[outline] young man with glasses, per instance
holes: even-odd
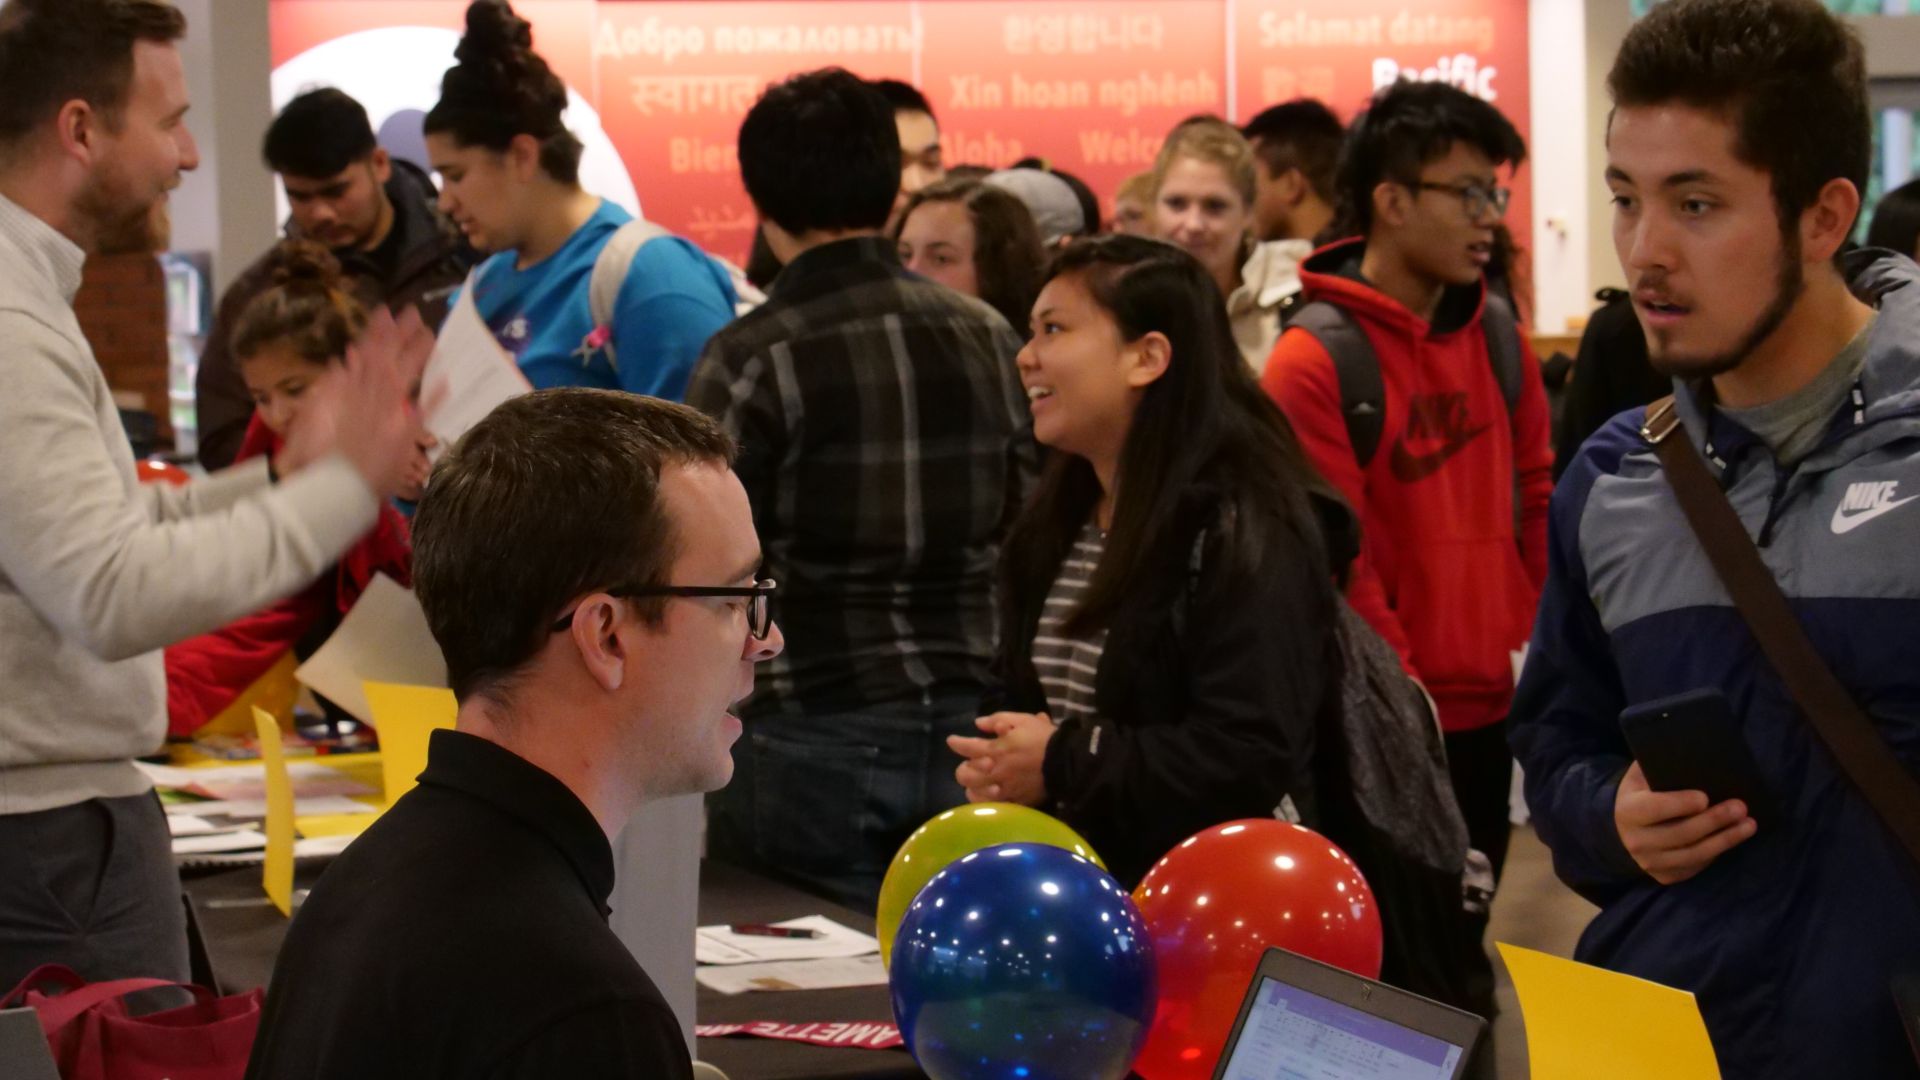
[[[1363,553],[1352,567],[1347,597],[1433,695],[1444,731],[1454,787],[1475,849],[1488,855],[1496,878],[1507,850],[1511,764],[1504,723],[1514,683],[1512,654],[1526,642],[1545,569],[1545,521],[1552,484],[1548,410],[1537,362],[1511,311],[1486,288],[1484,274],[1509,196],[1499,177],[1525,159],[1522,137],[1492,105],[1445,84],[1398,82],[1381,92],[1350,130],[1337,181],[1349,241],[1326,248],[1302,265],[1305,306],[1277,344],[1261,382],[1292,421],[1309,455],[1363,517]],[[1332,305],[1336,332],[1325,336],[1300,324],[1313,300]],[[1355,375],[1371,375],[1377,398],[1355,400]],[[1358,350],[1371,371],[1341,360]],[[1355,440],[1370,425],[1375,449]]]
[[[576,388],[541,391],[504,404],[471,430],[438,465],[415,519],[414,581],[460,705],[455,729],[434,732],[421,781],[331,866],[295,919],[277,963],[248,1077],[691,1077],[689,1055],[673,1012],[607,922],[614,879],[612,840],[640,805],[667,796],[711,791],[728,783],[741,724],[729,710],[752,689],[754,667],[784,646],[769,606],[775,583],[756,579],[763,558],[746,492],[730,467],[735,445],[711,420],[684,406],[624,393]]]

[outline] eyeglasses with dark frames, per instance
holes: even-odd
[[[602,590],[610,596],[632,599],[658,597],[681,598],[742,598],[750,600],[747,610],[750,635],[756,640],[766,640],[772,629],[772,600],[778,585],[773,579],[765,579],[743,587],[685,586],[622,586]],[[571,628],[577,609],[552,624],[550,632],[559,633]]]
[[[1450,184],[1422,181],[1412,181],[1404,185],[1415,191],[1432,190],[1451,194],[1462,200],[1465,210],[1471,219],[1478,220],[1486,216],[1490,209],[1496,217],[1505,215],[1510,202],[1511,190],[1504,187],[1488,187],[1472,182]]]

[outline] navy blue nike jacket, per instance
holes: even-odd
[[[1580,940],[1576,958],[1696,993],[1725,1076],[1731,1080],[1920,1077],[1889,992],[1896,971],[1920,971],[1920,873],[1831,758],[1764,658],[1687,525],[1653,452],[1638,434],[1644,408],[1616,417],[1582,447],[1553,496],[1549,525],[1549,574],[1513,711],[1512,745],[1525,770],[1528,801],[1561,878],[1602,909]],[[1817,450],[1791,470],[1782,470],[1765,444],[1682,389],[1678,401],[1688,438],[1712,449],[1709,461],[1817,649],[1875,723],[1891,754],[1920,776],[1920,266],[1887,251],[1861,251],[1847,261],[1855,292],[1880,308],[1863,374]],[[1723,689],[1783,816],[1685,883],[1662,887],[1639,870],[1622,845],[1612,817],[1618,780],[1632,760],[1617,719],[1627,706],[1702,687]]]

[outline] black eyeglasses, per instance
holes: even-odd
[[[604,590],[608,595],[633,599],[654,597],[705,598],[746,598],[750,600],[747,611],[750,635],[756,640],[766,640],[772,629],[772,599],[778,584],[769,578],[745,587],[680,586],[623,586]],[[557,633],[570,629],[578,608],[552,625],[550,632]]]
[[[1446,184],[1416,180],[1405,185],[1415,191],[1431,190],[1448,193],[1460,198],[1469,217],[1476,220],[1483,218],[1490,209],[1497,216],[1504,216],[1511,199],[1511,189],[1496,186],[1491,188],[1475,183]]]

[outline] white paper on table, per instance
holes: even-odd
[[[177,855],[202,854],[264,849],[267,839],[263,832],[251,829],[244,829],[235,831],[178,837],[172,840],[172,852]]]
[[[700,967],[695,975],[700,984],[720,993],[733,994],[750,991],[813,990],[882,985],[888,982],[887,972],[878,954],[862,956]]]
[[[170,835],[175,837],[206,834],[218,831],[218,827],[211,822],[202,817],[186,814],[168,814],[167,819]]]
[[[187,768],[136,763],[157,786],[186,792],[224,803],[260,803],[264,801],[265,774],[262,762],[255,761],[228,765]],[[375,794],[373,790],[336,768],[314,761],[288,762],[287,772],[297,798],[310,802],[329,797]],[[225,807],[203,802],[169,804],[168,812],[203,815],[229,813]],[[324,811],[306,810],[310,814]]]
[[[321,648],[295,671],[297,679],[314,691],[328,698],[361,722],[374,724],[362,684],[367,681],[446,688],[447,676],[444,658],[428,627],[423,610],[413,592],[383,574],[379,573]]]
[[[166,809],[170,817],[189,816],[204,817],[213,816],[260,819],[266,817],[265,799],[238,799],[170,804]],[[343,796],[326,796],[302,798],[296,796],[295,813],[301,816],[357,814],[377,814],[383,808]]]
[[[511,356],[502,348],[479,314],[472,298],[474,277],[470,274],[456,301],[443,322],[434,349],[423,372],[420,399],[423,424],[439,441],[430,456],[436,459],[463,434],[504,401],[531,392],[531,386]]]
[[[342,834],[337,835],[296,839],[292,853],[297,858],[338,854],[357,838],[359,834]]]
[[[837,923],[822,914],[771,924],[780,927],[821,931],[823,936],[816,938],[791,938],[736,934],[723,925],[700,927],[696,929],[696,961],[701,964],[730,965],[765,962],[854,957],[879,952],[877,939]]]

